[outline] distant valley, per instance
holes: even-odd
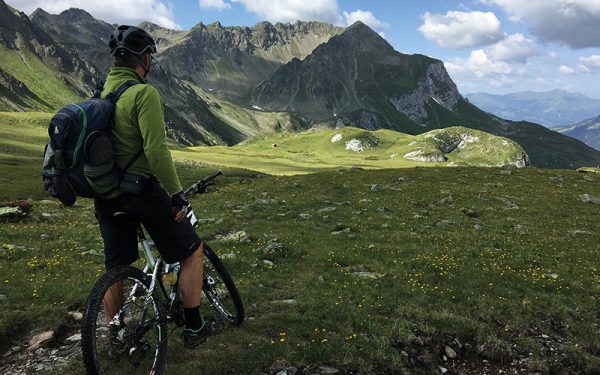
[[[288,24],[262,22],[252,27],[224,27],[217,22],[209,25],[199,24],[187,31],[170,30],[145,22],[141,25],[157,39],[159,52],[149,80],[159,89],[164,99],[170,138],[184,145],[234,145],[258,134],[299,132],[314,128],[337,128],[348,126],[371,130],[388,129],[415,135],[438,129],[461,126],[508,138],[518,143],[529,156],[532,165],[537,167],[570,168],[600,164],[600,153],[579,141],[530,122],[505,120],[478,108],[460,93],[440,60],[420,55],[406,55],[398,52],[369,27],[359,22],[345,29],[319,22],[299,22]],[[83,98],[106,73],[111,62],[105,43],[113,27],[82,10],[71,9],[54,16],[38,8],[30,17],[0,1],[0,111],[54,111],[63,104]]]
[[[600,99],[594,99],[579,93],[573,93],[562,90],[555,90],[546,92],[537,92],[529,91],[503,95],[496,95],[485,93],[467,94],[466,98],[473,104],[484,110],[502,118],[517,121],[527,121],[541,124],[550,128],[562,127],[600,115]]]

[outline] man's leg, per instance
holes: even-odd
[[[119,311],[122,307],[124,303],[123,286],[123,281],[118,281],[110,287],[105,294],[103,300],[103,306],[106,322],[110,323],[114,317]]]
[[[189,256],[183,261],[179,281],[179,289],[182,302],[185,313],[186,323],[187,328],[193,329],[197,329],[201,328],[202,322],[199,311],[200,299],[202,290],[203,274],[203,243],[201,243],[197,250]]]

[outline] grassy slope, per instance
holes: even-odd
[[[24,49],[20,51],[10,50],[5,47],[0,45],[0,68],[25,84],[40,100],[27,103],[33,108],[46,111],[54,110],[70,102],[76,102],[81,100],[65,83],[61,81],[57,73],[44,64],[39,58],[30,52]]]
[[[481,360],[488,360],[492,369],[510,369],[512,361],[527,358],[523,365],[531,372],[565,369],[566,373],[589,374],[600,372],[597,311],[600,281],[598,253],[598,207],[578,200],[581,193],[600,197],[600,183],[584,181],[578,172],[528,169],[507,173],[498,169],[461,168],[416,168],[369,171],[354,170],[287,177],[261,177],[251,172],[226,169],[226,176],[209,195],[192,200],[202,218],[223,219],[221,223],[206,224],[199,232],[222,254],[236,254],[225,262],[238,285],[251,319],[238,329],[229,329],[194,352],[183,351],[177,333],[171,337],[168,358],[168,373],[195,372],[200,364],[203,374],[256,373],[280,359],[312,368],[328,363],[348,372],[369,374],[405,371],[429,374],[436,365],[481,374]],[[0,302],[0,337],[67,325],[66,311],[81,306],[102,268],[101,243],[90,200],[82,200],[79,208],[65,209],[53,204],[35,203],[32,219],[18,224],[0,224],[0,293],[8,297]],[[0,134],[0,148],[17,156],[3,155],[2,174],[9,184],[3,184],[2,199],[44,197],[38,182],[39,161],[29,163],[38,153],[47,114],[30,121],[21,115],[4,115],[20,130]],[[228,245],[210,240],[217,234],[243,229],[253,238],[250,243]],[[178,168],[185,184],[209,172],[209,168],[183,162]],[[285,244],[288,250],[269,255],[259,252],[268,240],[276,238]],[[441,356],[446,344],[453,345],[460,355],[456,361],[443,362]],[[386,275],[374,281],[357,277],[358,270]],[[74,361],[66,372],[79,374],[81,365]],[[454,199],[449,205],[438,202],[450,194]],[[383,191],[371,191],[372,183],[383,185]],[[40,234],[49,233],[54,239],[40,241]],[[330,233],[347,227],[349,231],[335,236]],[[464,347],[461,351],[452,342],[456,337]],[[275,262],[273,267],[263,265],[263,258]],[[7,162],[17,164],[19,169],[6,169]],[[290,305],[278,301],[289,299],[297,301]],[[335,207],[334,211],[319,211],[327,207]],[[302,220],[300,213],[312,215]]]
[[[403,158],[406,153],[420,149],[428,150],[433,149],[431,142],[424,134],[412,136],[388,130],[382,130],[371,132],[355,128],[347,127],[339,130],[329,130],[292,134],[259,135],[241,145],[234,147],[196,147],[174,152],[176,156],[215,165],[234,167],[241,167],[266,173],[287,175],[356,166],[370,169],[383,168],[401,168],[419,166],[443,166],[452,163],[456,165],[500,165],[514,159],[514,155],[522,150],[519,146],[511,142],[509,146],[503,146],[501,138],[496,138],[484,133],[462,128],[453,128],[443,132],[461,131],[476,134],[481,138],[481,142],[471,144],[464,149],[447,154],[448,161],[441,163],[430,163],[410,161]],[[378,140],[378,145],[359,153],[346,149],[345,143],[353,139]],[[342,134],[342,140],[332,143],[332,138],[337,134]]]

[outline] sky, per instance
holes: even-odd
[[[462,94],[481,92],[501,94],[523,91],[543,91],[562,89],[600,99],[600,0],[392,0],[184,0],[106,0],[94,2],[87,0],[7,0],[9,5],[29,14],[39,7],[54,15],[71,7],[84,9],[95,17],[111,23],[135,24],[147,20],[169,28],[186,30],[201,22],[207,24],[218,21],[225,26],[251,26],[263,20],[274,22],[320,21],[347,26],[359,20],[369,25],[400,52],[412,54],[418,53],[442,60]]]

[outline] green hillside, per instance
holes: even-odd
[[[61,80],[58,73],[50,68],[34,54],[25,49],[21,50],[15,50],[9,49],[0,44],[0,71],[7,73],[24,84],[29,91],[34,94],[29,97],[21,97],[25,102],[23,107],[46,111],[55,110],[70,102],[76,102],[82,100],[73,91],[70,87]],[[14,110],[15,108],[7,104],[0,101],[0,111]]]
[[[258,135],[234,147],[196,147],[173,151],[176,157],[220,166],[237,167],[273,174],[285,175],[309,173],[342,168],[359,167],[368,169],[401,168],[420,166],[494,166],[513,165],[521,160],[525,163],[526,155],[521,147],[512,141],[482,132],[459,127],[437,130],[419,135],[413,136],[389,130],[368,131],[351,127],[345,127],[338,130],[312,131],[294,134],[278,134]],[[460,141],[461,134],[472,138],[474,142],[464,144],[450,152],[445,153],[439,148],[442,142]],[[407,157],[411,154],[418,157],[411,160]],[[433,161],[418,161],[419,157]]]

